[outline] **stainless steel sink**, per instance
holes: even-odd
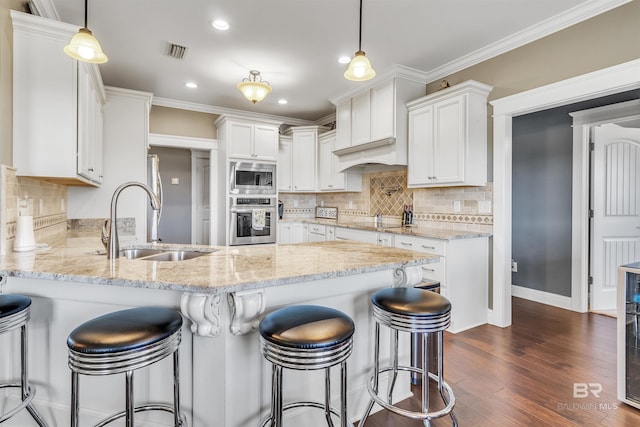
[[[175,250],[143,248],[135,248],[131,249],[120,250],[120,256],[129,259],[135,259],[153,261],[181,261],[191,259],[210,254],[212,251]]]

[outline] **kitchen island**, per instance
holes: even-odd
[[[342,241],[295,245],[268,245],[223,247],[155,245],[163,251],[186,250],[201,252],[202,256],[182,261],[158,261],[122,258],[108,261],[97,237],[68,237],[41,251],[8,254],[0,258],[0,293],[23,293],[33,299],[29,329],[30,377],[37,390],[35,405],[52,425],[67,425],[70,399],[70,375],[67,365],[66,337],[71,330],[84,321],[105,313],[136,306],[162,305],[180,310],[185,318],[180,358],[182,404],[190,426],[242,427],[259,425],[259,421],[268,411],[270,399],[270,365],[261,357],[256,326],[265,313],[283,306],[303,303],[329,306],[341,310],[352,317],[356,325],[353,354],[349,360],[349,414],[353,421],[359,417],[367,400],[365,381],[371,358],[372,323],[368,297],[377,289],[388,286],[414,286],[422,280],[421,266],[438,260],[438,256],[356,242]],[[94,377],[80,376],[81,425],[89,425],[109,414],[122,409],[124,397],[123,377],[119,376]],[[136,401],[171,400],[170,360],[166,359],[136,374]],[[285,376],[285,396],[322,401],[322,373],[286,371]],[[292,425],[324,425],[323,411],[302,410],[292,414]],[[138,418],[146,425],[170,425],[169,416],[147,413]],[[0,372],[3,378],[13,378],[20,367],[15,355],[12,364],[4,363]],[[17,350],[18,340],[12,335],[0,337],[3,351]],[[26,413],[9,421],[9,426],[30,426],[33,422]],[[397,399],[407,397],[409,390],[397,390]],[[401,358],[408,358],[409,346],[406,341]]]

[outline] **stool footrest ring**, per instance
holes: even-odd
[[[134,408],[134,413],[149,411],[155,411],[157,410],[167,412],[173,414],[174,410],[172,405],[159,403],[155,404],[151,404],[141,405]],[[102,427],[111,423],[112,422],[124,417],[125,417],[127,411],[123,411],[115,414],[107,418],[94,426],[95,427]],[[183,414],[180,423],[180,427],[186,427],[187,423]]]
[[[370,377],[367,383],[367,389],[372,400],[383,408],[402,416],[413,419],[422,420],[429,420],[442,417],[450,414],[454,407],[455,403],[455,397],[450,386],[443,380],[442,385],[443,390],[446,392],[448,399],[443,399],[447,405],[441,410],[430,412],[422,412],[406,410],[390,404],[382,399],[378,395],[373,389],[374,377],[382,373],[395,370],[393,367],[385,367],[379,369],[378,373],[373,373]],[[407,371],[422,374],[423,372],[421,368],[402,366],[398,366],[397,371]],[[437,382],[438,378],[435,374],[429,373],[429,378]]]
[[[35,390],[30,384],[27,389],[27,394],[24,400],[14,408],[11,410],[2,414],[0,417],[0,423],[4,422],[22,410],[28,407],[35,396]],[[0,389],[5,388],[20,388],[23,386],[19,383],[6,383],[4,384],[0,384]]]
[[[325,410],[325,405],[317,402],[307,401],[300,401],[298,402],[292,402],[284,405],[282,410],[283,414],[286,410],[302,407],[311,407],[320,409]],[[270,414],[260,423],[261,427],[265,427],[269,425],[269,421],[272,419]],[[337,410],[333,408],[329,408],[330,412],[334,415],[339,418],[340,416]],[[350,427],[354,427],[352,423],[348,419],[347,422]]]

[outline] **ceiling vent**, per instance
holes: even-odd
[[[186,54],[188,49],[186,46],[182,46],[174,43],[168,42],[167,41],[166,55],[173,58],[177,59],[182,60]]]

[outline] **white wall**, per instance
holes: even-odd
[[[91,218],[108,218],[113,191],[121,184],[128,181],[146,182],[146,159],[148,140],[148,122],[151,99],[150,93],[106,87],[107,101],[103,108],[104,118],[104,180],[100,188],[68,187],[68,219]],[[146,242],[146,207],[149,202],[146,193],[138,187],[124,190],[119,198],[117,218],[134,217],[136,225],[136,240]]]

